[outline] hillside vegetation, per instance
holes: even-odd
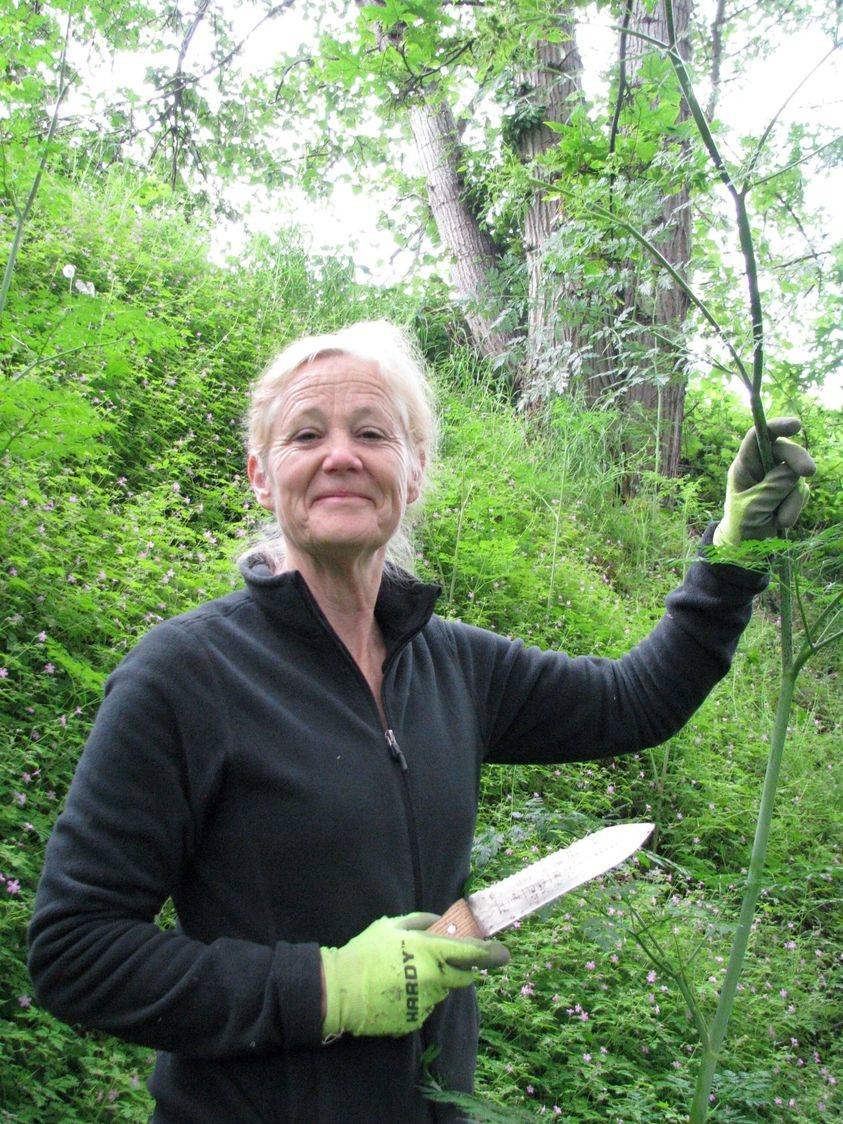
[[[111,668],[151,624],[240,585],[234,560],[254,526],[256,513],[245,478],[241,423],[247,385],[267,359],[291,338],[363,318],[387,316],[417,331],[440,389],[444,433],[441,461],[417,537],[418,573],[442,584],[439,612],[569,652],[618,656],[646,633],[695,552],[698,536],[719,510],[725,467],[750,419],[738,404],[709,388],[698,390],[686,440],[689,471],[679,481],[660,481],[624,457],[624,419],[559,399],[530,417],[516,412],[460,342],[461,333],[435,292],[426,303],[354,283],[351,262],[310,258],[293,233],[255,240],[227,269],[211,263],[202,216],[189,223],[169,209],[161,185],[115,174],[96,187],[55,178],[43,190],[28,230],[0,336],[3,388],[0,411],[2,581],[0,797],[0,1118],[25,1122],[147,1120],[150,1051],[64,1026],[34,1005],[25,968],[25,932],[46,845]],[[707,1006],[715,1001],[749,852],[777,682],[776,591],[762,596],[729,675],[685,730],[665,746],[630,758],[558,768],[491,767],[485,772],[475,854],[475,885],[481,885],[608,822],[650,818],[659,825],[656,844],[620,877],[603,880],[504,935],[513,961],[483,987],[477,1118],[544,1117],[575,1121],[682,1121],[691,1098],[697,1046],[693,1023],[675,981],[639,947],[648,932]],[[716,1091],[713,1121],[806,1121],[839,1118],[839,999],[833,993],[840,952],[839,825],[840,715],[831,649],[799,681],[767,869],[767,882]],[[807,421],[821,481],[810,519],[820,529],[837,519],[835,419],[814,406]]]

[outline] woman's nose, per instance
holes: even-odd
[[[326,451],[323,467],[325,471],[343,471],[361,467],[361,461],[355,449],[351,435],[342,431],[331,431],[328,436]]]

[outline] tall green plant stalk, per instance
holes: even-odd
[[[793,598],[799,587],[787,551],[775,561],[781,596],[781,680],[751,856],[738,921],[714,1017],[708,1024],[682,967],[671,965],[651,935],[639,940],[644,950],[676,980],[694,1018],[703,1048],[690,1115],[690,1124],[702,1124],[707,1119],[713,1083],[734,1003],[760,892],[777,788],[796,680],[804,663],[813,654],[841,637],[843,630],[826,636],[825,630],[834,618],[842,597],[833,598],[811,629],[799,601],[806,636],[798,654],[794,656],[793,633]],[[757,161],[781,108],[765,130],[747,166],[743,183],[738,186],[719,150],[698,101],[676,39],[672,0],[664,0],[669,42],[665,43],[645,34],[627,31],[655,45],[669,58],[699,134],[717,172],[733,201],[738,239],[742,253],[752,334],[752,362],[745,365],[736,345],[708,307],[644,234],[608,210],[593,206],[589,210],[633,236],[671,276],[722,339],[749,394],[761,460],[766,472],[773,467],[774,459],[761,396],[764,373],[764,319],[756,256],[746,199],[753,186],[772,178],[768,176],[750,182]]]
[[[52,140],[58,121],[59,110],[70,83],[65,81],[66,54],[70,35],[72,17],[69,13],[60,62],[59,87],[55,105],[36,174],[22,211],[14,204],[17,221],[13,239],[0,287],[0,317],[2,317],[11,283],[25,227],[34,204],[46,164]]]
[[[702,1124],[707,1118],[714,1079],[735,999],[762,884],[762,876],[771,829],[774,805],[796,680],[805,661],[815,648],[810,635],[798,658],[793,655],[793,576],[790,556],[786,553],[776,561],[781,597],[781,680],[751,856],[737,925],[715,1014],[703,1038],[703,1051],[690,1114],[691,1124]],[[747,286],[753,345],[751,380],[742,372],[748,389],[761,460],[766,472],[775,464],[761,397],[764,372],[764,332],[763,309],[753,237],[746,202],[752,185],[749,179],[776,118],[765,130],[748,165],[744,183],[738,187],[719,151],[705,116],[695,95],[689,74],[677,47],[672,0],[664,0],[669,39],[666,49],[700,136],[721,179],[733,200]]]

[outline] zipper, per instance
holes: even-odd
[[[401,750],[393,731],[390,727],[384,731],[385,736],[391,755],[395,761],[399,762],[401,768],[404,772],[408,772],[408,766],[405,758]]]
[[[383,732],[391,758],[401,769],[401,788],[412,861],[414,886],[414,898],[416,911],[423,911],[423,895],[421,867],[418,840],[418,829],[409,789],[408,764],[395,735],[382,693],[382,700],[386,727],[384,728],[375,696],[368,682],[348,649],[330,625],[300,574],[300,588],[311,611],[342,653],[371,701],[377,725]],[[387,676],[399,653],[413,636],[405,637],[404,643],[390,654],[384,664],[382,684],[386,682]],[[423,1054],[430,1047],[429,1031],[425,1022],[418,1031]],[[434,1121],[440,1119],[438,1107],[427,1101],[428,1118]]]
[[[306,584],[302,578],[301,587],[307,604],[319,622],[343,654],[372,703],[377,725],[383,732],[391,758],[400,767],[402,799],[404,804],[413,873],[415,909],[422,911],[422,879],[418,840],[418,829],[409,788],[408,765],[392,728],[385,702],[382,698],[386,727],[384,728],[375,696],[368,682],[348,649],[331,626]],[[389,670],[405,644],[393,650],[383,666],[383,682],[385,683]]]
[[[408,766],[391,726],[384,731],[386,739],[392,758],[401,767],[402,790],[411,848],[411,856],[413,868],[414,888],[414,897],[416,910],[421,911],[423,907],[422,878],[419,852],[418,847],[418,829],[409,789]]]

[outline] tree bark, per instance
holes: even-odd
[[[687,376],[681,333],[689,307],[688,296],[664,273],[649,275],[654,293],[642,294],[634,272],[630,269],[626,302],[640,328],[634,350],[643,357],[652,374],[640,373],[631,382],[626,398],[628,407],[640,413],[648,433],[644,443],[652,452],[653,466],[662,476],[678,476],[681,437]],[[691,226],[688,188],[684,183],[679,190],[663,199],[654,229],[647,231],[665,257],[682,275],[686,273],[690,256]],[[634,0],[630,27],[663,42],[669,41],[663,2],[659,0],[651,12],[641,0]],[[627,79],[631,90],[639,83],[642,60],[655,48],[635,36],[630,36],[627,45]],[[689,35],[691,0],[674,0],[675,29],[680,53],[687,62],[691,54]],[[680,102],[679,121],[687,119],[688,109],[684,101]],[[685,146],[685,142],[668,140],[664,143]]]
[[[409,111],[409,121],[425,176],[429,203],[440,238],[452,257],[452,275],[472,337],[481,354],[493,360],[500,359],[508,366],[515,340],[513,334],[499,327],[502,300],[496,291],[497,256],[491,237],[480,225],[465,201],[465,186],[460,170],[461,145],[452,111],[436,87],[428,86],[424,92],[424,100],[412,105]]]
[[[551,390],[563,390],[569,381],[572,356],[580,350],[580,340],[575,326],[567,325],[560,312],[567,298],[565,279],[557,275],[547,264],[546,249],[560,211],[560,202],[545,199],[542,191],[534,191],[524,219],[524,246],[528,277],[527,341],[526,369],[521,390],[522,397],[534,400],[542,398]],[[556,21],[565,38],[561,43],[540,40],[536,46],[535,66],[517,74],[515,94],[530,107],[525,117],[527,125],[518,132],[515,144],[521,162],[539,173],[540,169],[534,167],[541,156],[558,144],[558,134],[544,123],[568,124],[573,110],[582,98],[581,80],[582,64],[576,43],[573,17],[565,7],[557,11]]]
[[[464,313],[471,337],[480,354],[508,370],[513,386],[516,382],[515,359],[516,333],[500,327],[504,306],[498,282],[498,258],[492,239],[467,204],[465,184],[460,168],[463,148],[453,113],[437,80],[414,81],[406,88],[409,122],[425,177],[428,199],[440,239],[451,256],[452,280]],[[381,51],[401,47],[405,24],[398,21],[388,31],[378,30],[378,46]],[[370,3],[383,8],[386,0],[355,0],[360,8]]]

